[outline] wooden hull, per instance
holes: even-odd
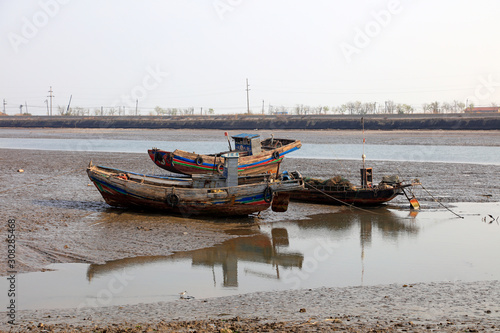
[[[147,175],[138,176],[118,170],[89,165],[87,172],[90,179],[95,185],[108,205],[116,207],[141,208],[148,208],[165,212],[181,214],[185,216],[195,215],[214,214],[225,216],[236,215],[246,215],[264,210],[270,207],[275,193],[303,188],[303,179],[284,181],[273,180],[269,182],[260,181],[254,184],[247,184],[230,187],[211,187],[193,188],[190,180],[145,176]]]
[[[224,170],[224,158],[220,156],[222,154],[207,155],[192,153],[180,150],[169,152],[157,149],[152,149],[147,151],[150,157],[157,166],[169,171],[188,175],[197,174],[222,174]],[[238,162],[238,175],[248,175],[266,173],[277,173],[280,165],[285,155],[301,148],[301,142],[297,140],[283,140],[275,139],[275,144],[278,142],[286,142],[278,147],[273,147],[263,146],[264,150],[260,154],[247,156],[240,156]],[[265,144],[266,140],[261,143]]]
[[[341,190],[337,191],[333,190],[321,190],[321,192],[311,187],[308,187],[306,182],[306,188],[302,190],[298,190],[290,193],[290,199],[293,201],[316,203],[334,205],[344,205],[346,204],[358,206],[376,206],[387,202],[402,194],[402,186],[396,186],[389,188],[381,189],[373,188],[350,190]]]

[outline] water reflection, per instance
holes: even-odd
[[[316,231],[320,230],[327,231],[331,231],[332,237],[339,239],[344,238],[347,234],[352,234],[353,230],[359,228],[360,238],[365,244],[371,242],[374,229],[380,231],[384,238],[395,240],[402,235],[416,235],[419,230],[418,224],[414,223],[418,212],[404,210],[401,212],[396,211],[384,206],[371,209],[363,209],[344,207],[337,212],[325,214],[312,215],[310,220],[300,220],[295,222],[300,229]]]
[[[412,218],[403,216],[385,207],[369,210],[362,210],[341,209],[335,213],[312,215],[309,219],[278,223],[279,227],[261,228],[255,224],[243,226],[225,231],[239,236],[212,247],[191,251],[179,252],[169,256],[150,256],[130,258],[112,261],[102,264],[93,264],[88,267],[87,278],[90,282],[95,278],[111,274],[122,269],[144,267],[151,265],[174,265],[179,262],[190,262],[193,275],[196,268],[211,270],[214,287],[218,286],[215,271],[220,270],[222,274],[221,287],[226,288],[233,288],[242,287],[239,279],[242,275],[268,279],[281,280],[281,270],[301,269],[306,255],[305,251],[300,248],[290,249],[290,244],[296,238],[306,238],[309,243],[317,241],[318,237],[341,240],[348,238],[354,234],[358,234],[362,258],[364,254],[364,249],[372,244],[374,232],[379,232],[385,239],[396,241],[400,235],[417,235],[419,228]],[[297,229],[305,232],[294,233],[291,241],[288,230]],[[261,265],[265,265],[273,270],[263,270]]]
[[[289,268],[293,267],[302,268],[302,263],[304,259],[304,254],[284,251],[289,246],[288,233],[285,228],[273,228],[271,231],[271,237],[260,232],[254,235],[235,238],[226,241],[220,244],[210,248],[196,250],[192,251],[180,252],[167,257],[140,257],[111,261],[101,265],[93,264],[88,267],[87,274],[87,279],[90,281],[98,276],[110,274],[116,271],[127,267],[136,266],[143,266],[152,263],[168,264],[181,260],[190,260],[192,267],[198,266],[208,268],[213,270],[217,267],[221,267],[222,271],[223,279],[222,283],[223,287],[238,287],[238,263],[246,262],[270,265],[275,271],[273,278],[280,279],[280,268]],[[261,277],[269,277],[269,274],[260,274]],[[214,273],[214,285],[216,283]],[[259,275],[258,271],[253,274]],[[247,270],[248,274],[253,272]]]
[[[101,265],[57,264],[52,272],[19,274],[24,291],[19,299],[23,307],[34,309],[62,307],[77,307],[82,304],[96,304],[102,306],[179,300],[179,292],[186,290],[197,298],[224,296],[260,291],[283,290],[296,288],[337,287],[347,286],[460,280],[467,281],[492,280],[500,278],[500,266],[491,264],[498,262],[498,232],[492,232],[491,225],[480,221],[477,212],[486,210],[497,217],[500,207],[496,204],[459,205],[465,217],[459,220],[446,211],[423,211],[413,218],[408,210],[396,210],[388,207],[364,211],[345,209],[334,210],[329,214],[316,214],[306,219],[256,224],[231,224],[219,231],[238,236],[213,247],[192,251],[181,252],[168,256],[130,258],[112,261]],[[120,228],[129,230],[124,234],[131,235],[137,226],[160,226],[161,220],[145,224],[146,216],[153,220],[155,216],[144,214],[144,219],[138,218],[129,222],[124,214],[113,228],[115,235]],[[173,230],[163,221],[161,225],[166,233]],[[127,239],[136,243],[138,238]]]

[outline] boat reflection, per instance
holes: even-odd
[[[351,244],[358,241],[362,266],[361,281],[363,283],[365,252],[376,239],[378,247],[398,242],[400,237],[407,238],[417,237],[420,228],[406,211],[383,207],[369,210],[353,210],[346,208],[330,213],[312,215],[306,220],[296,220],[277,222],[272,225],[244,224],[231,224],[232,229],[223,230],[236,237],[215,246],[196,250],[179,252],[169,256],[145,256],[111,261],[104,264],[91,264],[87,270],[87,278],[91,283],[94,278],[110,276],[125,269],[134,269],[144,275],[153,274],[159,278],[167,276],[171,279],[181,279],[178,288],[189,287],[190,283],[207,287],[213,284],[214,289],[222,288],[226,289],[253,290],[262,283],[277,286],[272,280],[286,288],[286,276],[292,272],[302,271],[305,258],[314,258],[314,249],[319,239],[335,241],[335,244]],[[315,278],[327,284],[333,273],[332,268],[349,257],[351,265],[358,261],[352,251],[348,253],[336,252],[315,271]],[[352,279],[352,275],[344,274],[338,276],[339,280]],[[370,260],[378,261],[382,258],[374,257]]]
[[[340,239],[352,234],[354,228],[359,228],[360,232],[360,237],[365,245],[370,243],[375,230],[380,231],[383,237],[390,240],[396,240],[399,236],[404,235],[417,236],[419,228],[415,221],[413,215],[407,216],[405,212],[401,212],[395,211],[386,207],[381,207],[370,209],[349,208],[345,207],[334,213],[320,214],[312,216],[307,220],[299,220],[295,222],[301,230],[317,233],[317,229],[322,230],[335,231],[330,235],[336,239]]]
[[[288,233],[285,228],[272,228],[270,237],[266,234],[258,232],[254,235],[234,238],[212,247],[191,251],[179,252],[169,256],[155,256],[128,258],[108,262],[104,264],[90,264],[87,270],[87,278],[90,282],[94,278],[110,274],[121,269],[159,263],[167,265],[182,260],[190,260],[192,267],[206,267],[213,270],[217,267],[221,267],[223,278],[223,287],[238,287],[238,262],[246,262],[264,264],[272,266],[276,271],[276,275],[271,278],[280,278],[279,272],[280,268],[289,268],[296,267],[301,269],[304,258],[303,254],[285,251],[289,244]],[[269,274],[262,274],[259,276],[270,278]]]

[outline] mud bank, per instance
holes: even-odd
[[[500,295],[500,284],[497,280],[471,283],[455,282],[406,284],[363,287],[303,289],[266,293],[256,293],[227,297],[204,299],[196,299],[118,307],[70,309],[66,310],[22,311],[18,313],[16,326],[0,326],[3,330],[20,331],[42,331],[46,332],[69,331],[145,332],[150,331],[173,332],[325,332],[335,331],[354,332],[491,332],[500,331],[500,306],[498,302]]]
[[[17,127],[34,128],[38,127],[57,128],[140,128],[157,129],[161,128],[180,129],[218,129],[222,130],[289,129],[318,130],[322,129],[359,130],[361,126],[360,122],[361,116],[331,115],[308,115],[304,116],[288,115],[232,115],[210,116],[193,116],[107,116],[97,117],[63,116],[12,116],[0,118],[0,127]],[[364,115],[365,129],[371,130],[500,130],[500,114],[465,114],[442,114],[438,115],[430,114],[400,115]]]

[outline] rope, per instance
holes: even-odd
[[[454,212],[439,201],[421,184],[420,185],[434,200],[434,201],[438,203],[443,207],[458,217],[464,219],[464,217]]]
[[[376,215],[381,215],[372,211],[361,208],[343,201],[330,195],[316,187],[308,183],[308,186],[323,194],[328,197],[333,199],[344,205],[366,212]]]

